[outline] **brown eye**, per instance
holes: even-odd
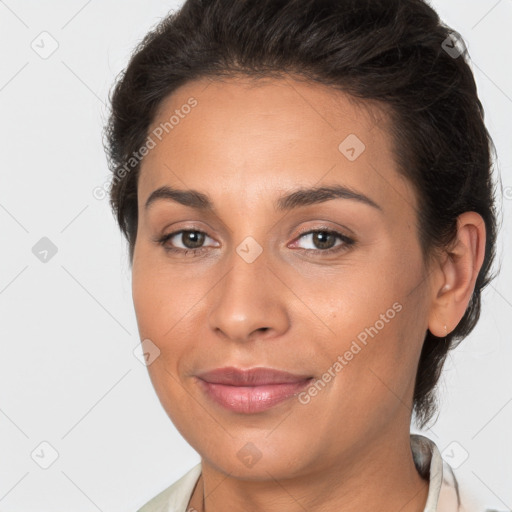
[[[214,243],[209,245],[211,248],[219,245],[205,233],[199,230],[190,230],[180,230],[167,234],[156,240],[157,243],[164,247],[166,251],[173,253],[185,255],[192,254],[197,255],[209,250],[209,246],[204,244],[207,238]]]
[[[312,239],[313,243],[317,248],[322,249],[328,249],[334,246],[336,242],[336,235],[330,232],[324,231],[319,231],[312,233]]]
[[[205,238],[205,234],[203,232],[195,231],[181,231],[181,240],[186,249],[193,249],[201,247],[204,242]]]
[[[301,235],[294,244],[298,244],[300,240],[306,240],[306,246],[298,247],[307,251],[328,252],[342,250],[354,244],[354,240],[338,232],[330,230],[312,230]]]

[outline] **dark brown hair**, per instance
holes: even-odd
[[[481,292],[491,279],[491,265],[494,258],[497,232],[491,157],[494,147],[483,121],[483,111],[462,39],[457,33],[442,24],[434,10],[422,0],[187,0],[179,11],[169,14],[137,46],[125,71],[119,76],[111,95],[111,114],[105,130],[105,145],[113,177],[110,192],[111,204],[120,227],[128,241],[131,261],[137,233],[137,180],[141,161],[133,157],[146,142],[149,127],[162,100],[186,82],[205,77],[220,78],[240,75],[255,78],[291,75],[330,86],[360,100],[370,100],[382,104],[390,114],[395,155],[399,170],[414,185],[418,199],[419,238],[426,261],[438,249],[448,247],[456,235],[457,217],[463,212],[474,211],[482,215],[486,229],[485,258],[469,305],[461,321],[445,338],[438,338],[427,330],[417,372],[414,396],[414,412],[418,423],[424,427],[436,411],[435,389],[448,351],[472,331],[480,315]]]

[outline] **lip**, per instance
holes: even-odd
[[[298,375],[283,371],[260,367],[245,370],[232,367],[225,367],[202,373],[196,376],[201,389],[208,397],[225,408],[238,413],[251,414],[264,411],[273,407],[296,395],[310,383],[312,376]]]

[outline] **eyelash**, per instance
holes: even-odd
[[[330,235],[334,235],[344,243],[337,245],[328,249],[295,249],[307,252],[321,253],[323,255],[337,253],[347,250],[356,243],[353,239],[343,234],[331,229],[323,228],[310,230],[300,233],[296,240],[298,240],[307,235],[318,233],[325,233]],[[203,247],[192,249],[185,249],[167,246],[166,244],[168,240],[179,234],[186,233],[197,233],[207,235],[204,231],[192,229],[184,229],[164,235],[155,241],[164,248],[166,252],[178,254],[185,256],[192,254],[193,257],[198,256],[203,253],[209,248]]]

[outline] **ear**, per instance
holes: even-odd
[[[429,317],[428,328],[431,333],[438,337],[444,337],[454,329],[463,317],[473,293],[477,277],[484,260],[486,235],[484,219],[477,212],[465,212],[458,217],[457,224],[457,237],[452,247],[447,249],[444,260],[439,263],[439,273],[437,270],[433,280],[431,309]]]

